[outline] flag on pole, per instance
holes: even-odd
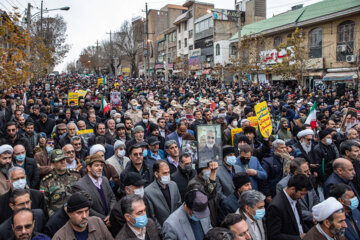
[[[106,83],[106,74],[103,80],[103,87],[105,87]]]
[[[310,125],[312,129],[316,128],[317,124],[316,123],[316,100],[313,105],[305,122],[305,124],[309,124]]]
[[[27,93],[25,92],[23,96],[23,103],[26,107],[27,103]]]
[[[110,109],[110,107],[107,103],[103,95],[102,94],[101,103],[101,108],[103,112],[104,116]]]

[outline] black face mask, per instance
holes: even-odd
[[[192,171],[192,165],[190,162],[189,164],[185,164],[184,167],[185,168],[181,168],[184,174],[185,173],[187,175],[189,175]]]
[[[247,164],[249,163],[250,159],[251,158],[240,157],[241,163],[246,165]]]

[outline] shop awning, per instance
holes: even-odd
[[[325,81],[352,81],[352,80],[357,78],[357,74],[354,72],[337,72],[335,73],[327,73],[322,80]]]

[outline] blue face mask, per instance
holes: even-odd
[[[132,225],[135,227],[138,228],[144,228],[146,225],[148,221],[147,215],[145,213],[144,215],[136,217],[136,223]]]
[[[208,180],[210,177],[211,171],[209,170],[204,170],[203,173],[202,177],[204,180]]]
[[[226,164],[230,165],[231,166],[235,165],[236,161],[236,157],[234,156],[228,156],[226,159]]]
[[[198,218],[193,214],[191,217],[192,220],[197,222],[201,220]]]
[[[352,211],[356,209],[357,209],[358,205],[359,205],[359,201],[357,197],[356,196],[350,199],[350,204],[351,202],[350,206],[348,206]]]
[[[20,179],[12,183],[14,190],[19,189],[25,189],[25,187],[27,183],[26,179]]]
[[[25,160],[26,156],[26,154],[21,154],[23,155],[16,155],[16,160],[20,162],[23,162]]]
[[[266,213],[265,209],[257,209],[256,212],[256,214],[252,217],[256,220],[261,220],[265,215],[265,211]]]
[[[144,158],[148,156],[148,151],[146,150],[143,151],[143,156]]]
[[[51,152],[54,148],[50,146],[46,146],[46,150],[48,154],[51,153]]]

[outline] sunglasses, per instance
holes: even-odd
[[[74,152],[76,151],[73,150],[65,152],[67,154],[76,153]]]

